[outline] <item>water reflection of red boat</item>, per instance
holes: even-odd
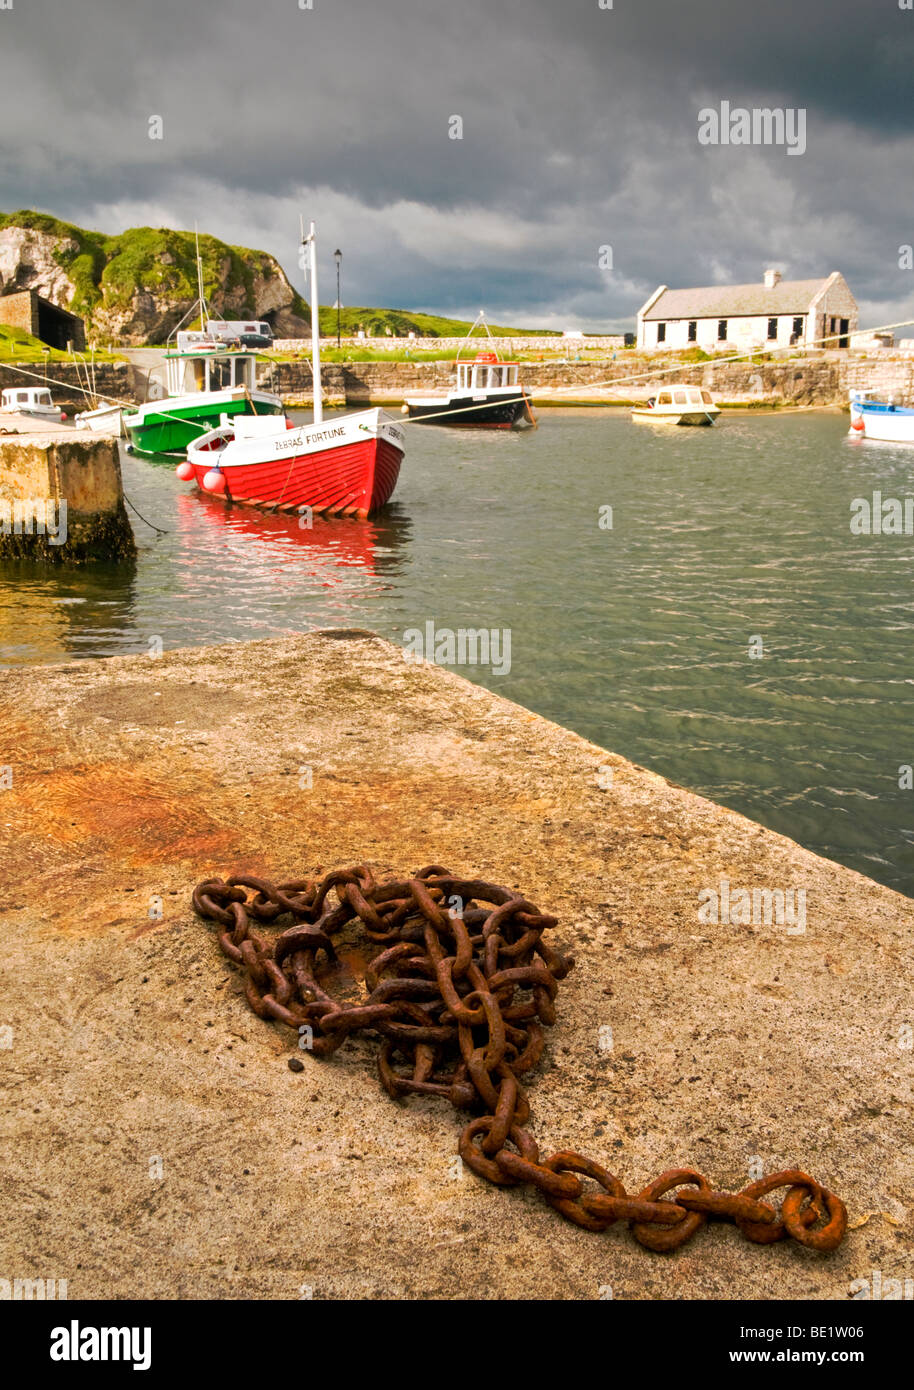
[[[320,570],[324,583],[338,583],[343,577],[332,578],[333,570],[355,569],[374,575],[389,562],[392,549],[400,544],[404,525],[402,518],[388,514],[381,520],[354,517],[332,518],[265,511],[236,504],[227,507],[223,500],[203,493],[190,493],[177,497],[179,530],[195,534],[194,544],[199,543],[201,527],[210,545],[229,546],[233,538],[243,539],[248,559],[258,553],[273,564],[284,555],[291,560],[301,558]]]

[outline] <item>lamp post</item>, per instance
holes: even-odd
[[[334,253],[336,263],[337,279],[337,300],[336,304],[337,312],[337,344],[338,350],[340,349],[341,335],[341,312],[340,289],[340,275],[342,252],[338,248]]]

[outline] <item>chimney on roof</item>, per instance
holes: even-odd
[[[764,284],[766,289],[772,289],[781,281],[781,272],[774,268],[768,268],[764,274]]]

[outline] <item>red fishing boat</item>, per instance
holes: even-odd
[[[224,417],[221,424],[188,445],[187,458],[175,470],[182,480],[195,482],[204,492],[241,503],[292,511],[307,508],[322,515],[367,517],[385,505],[394,491],[405,449],[405,430],[379,407],[323,420],[318,317],[316,242],[313,222],[309,237],[302,240],[310,249],[312,320],[312,363],[314,382],[314,421],[299,427],[282,416],[253,414]]]
[[[405,431],[380,408],[375,408],[301,426],[276,416],[239,416],[189,445],[186,463],[179,466],[178,473],[183,480],[195,481],[202,491],[244,504],[291,510],[308,507],[318,514],[367,517],[388,502],[395,488],[405,447]]]

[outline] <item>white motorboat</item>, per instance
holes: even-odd
[[[914,409],[898,406],[893,403],[874,399],[869,390],[851,390],[849,394],[851,418],[850,433],[858,437],[890,442],[914,443]]]
[[[660,391],[656,396],[650,397],[644,406],[635,406],[630,413],[633,420],[662,424],[692,426],[711,426],[721,412],[707,389],[694,386],[679,386]]]
[[[53,404],[50,390],[46,388],[27,387],[4,389],[0,398],[0,414],[10,415],[14,414],[25,415],[45,419],[49,422],[59,423],[66,418],[59,408]]]

